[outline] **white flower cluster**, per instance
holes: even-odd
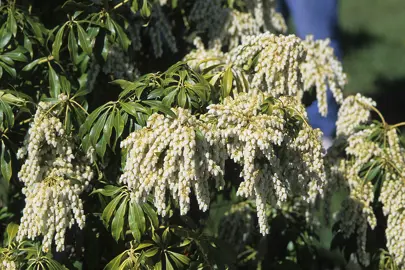
[[[208,179],[215,178],[217,188],[221,188],[223,184],[223,169],[226,158],[224,150],[219,147],[211,147],[210,139],[199,138],[197,133],[199,129],[204,127],[190,111],[179,108],[176,110],[177,118],[170,118],[157,114],[152,115],[148,120],[147,127],[132,133],[121,143],[121,147],[127,149],[127,158],[123,173],[120,178],[120,182],[126,185],[132,192],[131,196],[136,201],[144,201],[150,193],[154,193],[154,203],[159,214],[166,215],[166,189],[170,190],[171,196],[179,202],[181,215],[188,213],[190,205],[190,193],[192,188],[201,210],[206,211],[210,202]]]
[[[227,20],[220,37],[216,39],[219,40],[224,44],[227,44],[230,49],[234,48],[241,44],[246,36],[255,35],[261,33],[261,29],[257,22],[251,13],[246,13],[235,10],[231,10],[228,15],[228,20]]]
[[[304,41],[293,35],[286,36],[280,35],[275,35],[268,32],[262,34],[253,36],[246,37],[242,44],[229,52],[228,61],[248,71],[251,88],[270,93],[274,96],[291,95],[302,98],[304,91],[308,91],[315,85],[319,104],[319,112],[323,115],[327,115],[327,89],[330,88],[337,102],[341,103],[343,99],[342,89],[346,82],[346,76],[342,71],[342,66],[333,53],[333,49],[329,45],[329,41],[314,41],[310,36]]]
[[[200,37],[194,38],[194,44],[196,49],[192,51],[185,56],[183,60],[187,62],[187,63],[192,69],[200,72],[206,68],[223,63],[225,58],[224,54],[221,50],[221,43],[218,41],[213,44],[213,46],[208,49],[206,49]]]
[[[372,229],[376,228],[377,223],[372,206],[374,201],[374,188],[373,183],[367,180],[368,174],[362,175],[366,164],[375,164],[367,167],[368,173],[375,167],[376,157],[380,157],[383,153],[378,144],[368,139],[373,131],[374,125],[371,128],[358,131],[351,134],[347,139],[347,144],[345,150],[348,160],[331,156],[331,160],[336,159],[330,162],[334,168],[335,172],[330,175],[332,183],[337,181],[339,186],[343,187],[348,190],[349,195],[342,203],[342,207],[338,215],[337,221],[339,222],[340,229],[344,237],[349,238],[355,233],[357,237],[357,256],[360,263],[367,266],[370,262],[369,254],[366,251],[366,242],[368,225]],[[329,189],[333,189],[332,185]]]
[[[164,215],[166,210],[166,189],[179,202],[181,214],[185,214],[189,209],[189,197],[192,188],[196,195],[200,209],[207,210],[209,203],[209,179],[214,178],[218,189],[223,186],[223,176],[225,161],[228,157],[241,166],[241,176],[243,180],[238,189],[237,194],[246,198],[255,199],[261,232],[265,235],[268,231],[266,208],[268,203],[278,207],[290,196],[300,196],[309,203],[313,203],[317,195],[322,195],[325,180],[320,137],[322,132],[310,128],[306,121],[305,109],[296,98],[288,97],[274,99],[266,94],[257,94],[241,94],[224,99],[224,104],[210,105],[207,112],[198,119],[187,110],[176,109],[177,119],[155,114],[149,118],[147,127],[134,132],[122,142],[121,147],[127,149],[127,161],[120,182],[128,186],[132,192],[133,200],[144,201],[151,192],[154,196],[154,203],[159,213]],[[266,113],[262,113],[263,106],[272,106]],[[202,133],[198,137],[197,130]]]
[[[302,92],[303,87],[300,69],[300,64],[305,60],[305,51],[301,40],[297,37],[293,35],[285,36],[282,35],[278,36],[267,32],[259,35],[247,37],[244,43],[230,52],[230,61],[236,65],[242,67],[254,65],[250,76],[251,88],[270,93],[274,96],[288,95],[292,95],[296,96]]]
[[[383,203],[383,210],[385,215],[388,216],[386,233],[387,245],[389,251],[393,256],[396,263],[401,267],[405,267],[405,234],[404,230],[405,222],[405,185],[403,176],[401,178],[394,174],[387,175],[387,176],[382,188],[379,200]]]
[[[357,93],[356,96],[350,96],[345,98],[339,110],[338,115],[338,119],[336,123],[337,135],[349,135],[353,133],[355,128],[359,125],[365,123],[370,120],[371,115],[370,110],[370,106],[376,106],[376,103],[371,99],[363,96]]]
[[[0,270],[15,270],[20,269],[14,261],[10,260],[9,259],[4,257],[2,259],[0,256]]]
[[[346,83],[347,79],[341,64],[338,59],[334,56],[334,52],[333,48],[329,46],[330,39],[313,41],[313,36],[308,36],[302,44],[304,45],[306,53],[306,59],[300,66],[300,68],[304,82],[304,89],[309,90],[312,86],[316,86],[316,91],[318,103],[319,111],[323,116],[326,116],[328,111],[327,102],[327,89],[329,88],[333,94],[336,101],[340,104],[343,100],[343,95],[342,90]]]
[[[361,264],[369,265],[369,256],[366,251],[367,228],[375,229],[376,221],[373,209],[375,193],[376,177],[381,187],[378,200],[383,204],[383,212],[387,219],[386,237],[388,250],[393,257],[395,262],[401,267],[405,267],[405,234],[403,230],[405,223],[405,150],[402,146],[396,129],[386,124],[370,124],[370,111],[376,103],[370,99],[358,95],[346,98],[339,112],[338,127],[338,133],[346,143],[345,150],[345,156],[338,158],[335,154],[334,172],[330,175],[336,181],[341,181],[340,185],[345,185],[350,193],[349,197],[344,202],[339,217],[341,231],[347,238],[356,233],[358,248],[357,255]],[[367,128],[356,131],[358,125],[368,123]]]
[[[321,194],[325,183],[325,176],[320,139],[321,134],[320,130],[314,130],[303,122],[297,126],[297,132],[290,132],[288,128],[297,113],[305,122],[305,114],[303,106],[294,98],[282,97],[277,104],[273,105],[271,113],[261,113],[262,106],[268,96],[262,93],[254,94],[243,94],[238,95],[234,98],[226,98],[223,104],[208,106],[209,110],[206,116],[209,121],[202,118],[203,121],[213,122],[210,132],[216,134],[222,142],[226,142],[226,147],[229,157],[242,166],[241,176],[243,180],[238,189],[237,194],[244,197],[256,199],[260,230],[262,234],[268,233],[268,228],[266,212],[266,204],[270,203],[274,206],[279,206],[284,203],[289,195],[301,195],[308,203],[312,203],[317,195]],[[296,111],[286,117],[284,113],[287,109]],[[285,149],[285,153],[281,153],[280,148]]]
[[[404,229],[405,223],[405,156],[405,150],[400,143],[400,140],[396,128],[391,128],[387,133],[387,139],[389,147],[386,151],[387,157],[386,157],[390,162],[388,167],[390,170],[386,174],[384,183],[383,183],[380,195],[379,200],[383,205],[383,213],[388,217],[387,222],[386,236],[387,240],[387,246],[389,251],[393,256],[396,263],[403,268],[405,267],[405,233]]]
[[[126,55],[120,46],[114,45],[109,48],[108,55],[105,63],[102,70],[104,74],[113,74],[115,78],[126,78],[130,80],[133,80],[140,76],[140,72],[135,65]]]
[[[276,7],[277,1],[273,0],[249,0],[251,1],[246,1],[246,5],[250,12],[254,17],[257,24],[259,28],[261,28],[265,31],[276,32],[274,31],[285,33],[287,30],[287,26],[285,21],[282,15],[276,11]]]
[[[177,51],[176,39],[172,33],[171,25],[170,24],[160,5],[154,4],[151,17],[151,23],[146,29],[147,32],[150,38],[154,53],[157,58],[161,57],[163,53],[163,43],[165,43],[173,53],[176,53]]]
[[[207,33],[209,41],[217,40],[231,49],[239,45],[243,40],[245,36],[256,35],[264,31],[278,32],[285,32],[287,27],[282,15],[276,12],[275,6],[276,4],[274,0],[260,0],[246,1],[247,7],[246,12],[242,12],[235,9],[227,8],[221,6],[221,1],[217,0],[197,0],[194,4],[190,16],[190,21],[195,23],[198,31]]]
[[[53,103],[40,102],[36,114],[24,141],[24,145],[18,151],[17,156],[24,161],[18,176],[25,186],[22,191],[26,196],[25,205],[17,238],[20,242],[24,237],[32,239],[43,234],[43,250],[49,249],[54,238],[58,252],[64,249],[64,236],[66,227],[70,227],[76,222],[80,228],[83,228],[85,219],[82,202],[79,196],[92,178],[93,174],[86,158],[82,157],[77,153],[75,145],[69,135],[65,131],[59,118],[53,116]],[[67,99],[62,93],[58,99],[62,100]]]

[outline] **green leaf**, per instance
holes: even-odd
[[[108,117],[104,126],[103,131],[105,139],[108,145],[110,146],[110,140],[112,132],[113,126],[114,126],[115,112],[113,111]],[[118,111],[117,113],[119,113]]]
[[[46,57],[42,57],[44,58],[40,58],[33,61],[27,65],[21,70],[23,71],[29,71],[33,68],[42,60],[46,59]]]
[[[106,61],[107,61],[109,51],[110,47],[110,43],[108,39],[108,38],[107,34],[104,38],[104,41],[102,50],[101,54],[105,62]]]
[[[99,193],[105,196],[109,197],[113,196],[119,192],[123,189],[123,187],[119,187],[111,185],[107,185],[102,189],[98,189],[91,192],[90,195],[96,194]]]
[[[224,73],[224,74],[221,85],[222,91],[222,97],[224,98],[229,96],[232,89],[233,75],[231,67],[228,67]]]
[[[159,260],[154,266],[154,268],[152,269],[157,270],[162,270],[163,269],[162,264],[161,260],[160,262]]]
[[[144,253],[146,257],[149,257],[147,258],[155,256],[159,251],[159,248],[157,247],[153,247],[149,249]]]
[[[94,110],[87,118],[85,122],[80,128],[79,132],[79,136],[82,137],[87,133],[94,122],[98,117],[101,112],[105,109],[106,109],[106,105],[102,105]]]
[[[7,226],[6,230],[7,236],[7,240],[8,244],[6,245],[10,246],[10,245],[15,237],[16,237],[17,233],[18,233],[19,225],[14,223],[9,223]]]
[[[38,22],[31,17],[29,16],[25,16],[25,19],[27,22],[31,27],[31,29],[35,36],[42,45],[44,41],[43,36],[46,32],[45,29],[42,24]]]
[[[145,100],[142,102],[152,107],[152,109],[154,109],[161,112],[174,118],[176,118],[176,114],[168,107],[163,104],[162,102],[153,100]]]
[[[125,251],[123,252],[117,256],[107,264],[104,268],[104,270],[114,270],[118,268],[121,263],[122,257],[129,251]]]
[[[162,237],[163,243],[168,244],[169,244],[171,239],[171,234],[170,229],[168,226],[164,231],[162,235]]]
[[[77,41],[75,36],[74,31],[71,30],[69,33],[68,38],[68,48],[70,55],[71,58],[74,64],[77,65],[78,63],[78,48]]]
[[[162,99],[162,103],[167,106],[170,107],[171,107],[178,92],[178,90],[174,90],[176,91],[173,91],[168,94]]]
[[[18,46],[17,48],[12,51],[5,53],[4,56],[6,56],[12,59],[13,60],[21,62],[27,62],[28,60],[26,56],[23,54],[27,52],[27,51],[24,47]]]
[[[130,85],[134,83],[131,82],[126,80],[120,79],[115,80],[110,82],[112,84],[118,85],[123,89],[127,88]]]
[[[109,109],[102,114],[102,115],[95,123],[93,127],[91,128],[89,136],[90,136],[90,139],[93,146],[96,145],[96,144],[99,139],[101,132],[102,131],[106,121],[107,117],[109,113]]]
[[[66,25],[65,23],[58,31],[55,37],[55,39],[52,45],[52,54],[57,61],[59,61],[59,52],[62,45],[63,39],[64,30]]]
[[[137,113],[140,112],[147,114],[149,113],[147,109],[139,103],[135,102],[120,102],[121,107],[122,105],[123,110],[129,114],[135,116],[133,117],[137,117]]]
[[[166,268],[166,270],[174,270],[174,268],[167,255],[168,254],[165,254]]]
[[[113,22],[110,16],[107,16],[105,23],[106,28],[110,31],[112,38],[115,39],[116,32],[115,29]]]
[[[113,212],[115,211],[118,204],[125,195],[123,192],[116,197],[107,205],[102,214],[102,219],[107,229],[108,227],[109,229],[109,225]]]
[[[102,138],[96,143],[95,148],[96,152],[100,157],[104,157],[104,156],[106,149],[107,145],[107,141],[104,134],[100,137]]]
[[[61,88],[60,84],[59,77],[55,71],[52,67],[50,63],[48,61],[49,71],[49,82],[50,92],[51,96],[55,98],[59,96],[60,92],[60,88]]]
[[[133,0],[131,6],[131,8],[132,12],[136,13],[137,12],[139,8],[138,4],[138,0]]]
[[[182,87],[179,92],[179,95],[177,97],[177,102],[180,107],[185,108],[186,108],[187,97],[185,91],[184,87],[183,89]]]
[[[148,0],[143,0],[143,2],[142,7],[140,12],[142,17],[149,17],[151,13],[151,12],[150,8],[148,4]]]
[[[14,61],[9,57],[4,55],[0,55],[0,60],[4,62],[6,64],[10,66],[13,66],[14,65]]]
[[[115,148],[115,146],[118,140],[121,136],[123,132],[125,125],[125,121],[124,117],[121,116],[121,111],[120,111],[115,114],[114,122],[115,136],[115,140],[113,148]]]
[[[189,265],[190,261],[190,258],[182,254],[170,251],[168,251],[168,253],[170,257],[175,263],[178,268],[183,267],[185,265]],[[179,261],[183,265],[178,264]]]
[[[4,48],[9,42],[12,36],[11,32],[5,27],[6,25],[7,24],[3,24],[3,26],[0,30],[0,48]]]
[[[148,217],[150,222],[154,228],[158,228],[159,224],[159,222],[158,217],[156,213],[148,203],[145,203],[141,205],[141,206],[143,210]]]
[[[12,77],[15,78],[16,76],[16,70],[13,68],[9,66],[3,62],[0,62],[0,66]]]
[[[131,43],[130,39],[128,37],[121,26],[117,23],[114,21],[112,21],[113,24],[117,32],[117,34],[118,40],[121,45],[121,47],[125,50],[123,51],[127,51],[129,46]]]
[[[141,234],[143,234],[145,230],[145,219],[144,214],[141,207],[136,203],[130,202],[129,205],[129,213],[128,218],[129,226],[134,237],[134,239],[138,242],[140,242],[141,238]]]
[[[12,34],[15,38],[17,34],[17,24],[15,19],[14,12],[11,10],[9,10],[8,15],[8,20],[7,25],[8,23],[9,32],[12,33]]]
[[[89,38],[87,34],[81,26],[80,24],[77,24],[78,36],[80,44],[80,46],[87,55],[90,55],[92,52],[92,48],[90,44]]]
[[[9,182],[11,178],[12,174],[11,156],[9,151],[5,146],[4,141],[2,141],[1,147],[1,154],[0,158],[1,166],[1,171],[3,178],[7,180]]]
[[[117,241],[119,240],[123,231],[124,223],[124,219],[127,207],[128,197],[126,197],[121,203],[113,219],[112,224],[111,230],[113,238]]]

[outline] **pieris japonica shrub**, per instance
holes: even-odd
[[[0,208],[0,269],[405,269],[405,152],[399,128],[405,124],[388,124],[371,99],[359,95],[344,97],[346,77],[327,40],[314,40],[310,35],[304,40],[287,33],[286,23],[276,9],[274,0],[139,0],[33,1],[2,1],[0,8]],[[322,146],[322,132],[308,125],[304,97],[317,98],[321,115],[328,113],[326,90],[331,90],[340,107],[335,144],[327,151]]]

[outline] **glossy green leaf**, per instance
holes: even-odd
[[[166,270],[174,270],[174,268],[167,254],[165,254]]]
[[[101,116],[95,123],[93,127],[91,128],[90,132],[89,136],[90,135],[91,142],[94,146],[96,144],[99,139],[101,132],[102,131],[105,124],[107,118],[109,114],[109,110],[106,110]]]
[[[23,47],[20,46],[15,49],[9,52],[5,53],[4,52],[4,56],[6,56],[10,58],[15,61],[23,62],[27,62],[28,60],[28,59],[24,54],[28,51]]]
[[[3,24],[3,25],[0,29],[0,48],[4,48],[9,42],[12,36],[12,33],[9,31],[8,30],[6,26],[8,24]]]
[[[81,26],[80,24],[77,24],[78,37],[80,44],[80,46],[87,55],[89,55],[92,53],[92,49],[89,38],[87,34]]]
[[[151,13],[151,12],[150,8],[148,4],[148,0],[143,0],[143,2],[140,13],[141,13],[141,16],[146,17],[150,17]]]
[[[159,222],[157,214],[148,203],[145,203],[141,205],[141,206],[144,212],[147,216],[150,222],[154,228],[158,228],[159,224]]]
[[[98,193],[102,194],[102,195],[110,197],[113,196],[121,191],[124,188],[120,187],[111,185],[108,185],[103,188],[92,191],[90,195],[92,195]]]
[[[125,50],[123,51],[127,51],[129,46],[131,43],[131,42],[127,35],[124,31],[122,27],[117,23],[114,21],[112,21],[113,24],[117,32],[117,36],[118,40],[121,45],[121,47]]]
[[[31,29],[35,36],[41,44],[44,42],[43,35],[46,34],[45,29],[41,23],[37,21],[33,18],[29,16],[26,16],[25,19],[31,28]]]
[[[52,97],[58,97],[60,93],[60,89],[61,87],[58,74],[55,71],[52,67],[50,63],[48,61],[49,71],[49,81],[50,93]]]
[[[125,251],[121,253],[108,263],[104,268],[104,270],[113,270],[118,269],[121,263],[121,261],[124,255],[126,255],[127,251]]]
[[[25,66],[22,70],[23,71],[29,71],[37,65],[38,65],[39,62],[47,58],[45,57],[41,58],[40,58],[33,61]]]
[[[109,115],[104,126],[103,131],[105,139],[108,145],[110,146],[110,142],[112,131],[114,125],[115,113],[120,113],[118,112],[114,112],[114,111],[109,114]]]
[[[111,227],[111,232],[113,237],[117,242],[121,236],[124,229],[124,219],[127,207],[128,198],[125,198],[121,203],[121,204],[116,212],[116,213],[113,219]]]
[[[145,251],[145,256],[149,258],[149,257],[153,257],[154,256],[159,252],[159,248],[157,247],[153,247]]]
[[[189,265],[190,261],[190,258],[182,254],[176,252],[168,251],[168,253],[170,257],[176,264],[176,265],[178,268],[182,266]],[[178,264],[179,261],[182,265]]]
[[[66,25],[65,23],[57,32],[55,39],[52,45],[52,54],[57,61],[59,61],[59,52],[62,45],[64,32]]]
[[[7,149],[4,143],[4,141],[1,141],[1,153],[0,157],[1,167],[1,171],[3,178],[9,182],[11,178],[12,174],[11,156],[9,150],[10,149]]]
[[[128,218],[129,226],[131,230],[136,241],[140,242],[141,238],[140,240],[141,234],[145,233],[145,219],[144,214],[141,207],[136,203],[130,201],[129,206],[129,211]]]
[[[101,112],[107,108],[105,105],[102,105],[94,110],[87,118],[85,122],[80,128],[79,132],[79,136],[82,137],[89,131],[93,124],[99,116]]]
[[[120,102],[120,104],[125,112],[135,117],[137,117],[137,113],[140,112],[147,114],[148,114],[148,109],[139,103],[135,102]]]
[[[8,15],[8,19],[7,23],[9,32],[12,33],[12,34],[15,38],[17,34],[17,25],[16,20],[14,14],[15,13],[11,10],[9,10]]]
[[[152,109],[154,109],[163,113],[174,118],[176,117],[176,115],[170,108],[170,107],[165,106],[162,102],[158,101],[150,100],[146,100],[142,102],[152,107]]]
[[[96,144],[95,143],[95,148],[96,152],[100,157],[104,157],[107,146],[107,141],[104,134],[103,134]]]
[[[120,111],[115,114],[114,122],[115,136],[115,140],[113,148],[115,148],[115,146],[118,140],[121,136],[125,127],[125,118],[121,115],[121,111]]]
[[[13,68],[9,66],[3,62],[0,62],[0,66],[12,77],[15,78],[17,74],[16,75],[16,70]]]
[[[74,64],[77,65],[78,63],[78,47],[76,37],[74,33],[75,32],[71,30],[70,32],[69,30],[68,41],[68,48],[70,55],[71,58]]]
[[[18,224],[13,223],[9,223],[7,226],[6,230],[7,236],[7,245],[10,245],[16,236],[18,232],[19,226]]]
[[[224,98],[229,96],[232,89],[233,77],[233,75],[231,67],[228,67],[224,73],[224,75],[221,84],[222,93],[222,97]]]
[[[131,6],[131,11],[135,13],[139,10],[138,0],[133,0]]]
[[[125,195],[123,192],[116,197],[107,205],[102,214],[102,219],[106,227],[109,228],[109,225],[112,215],[116,209],[118,204],[122,200]]]
[[[187,101],[187,97],[185,91],[185,89],[183,88],[181,88],[177,97],[177,103],[180,107],[185,108],[186,108]]]

